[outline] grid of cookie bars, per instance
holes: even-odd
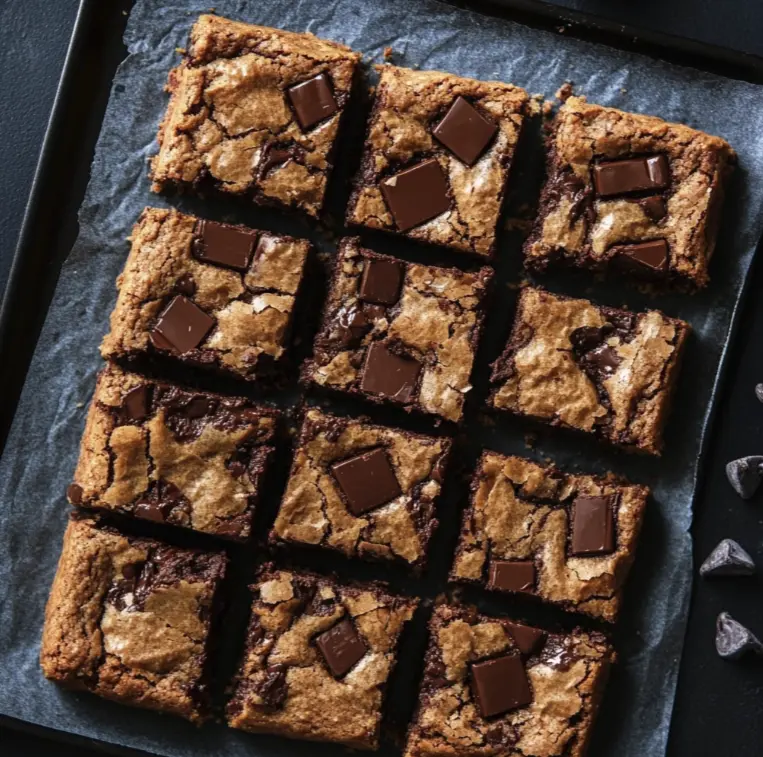
[[[118,702],[177,715],[197,723],[223,718],[231,728],[368,749],[379,748],[392,674],[412,637],[409,626],[428,624],[403,749],[405,755],[584,755],[615,652],[605,632],[618,617],[650,490],[613,474],[585,474],[486,449],[466,475],[472,481],[448,569],[435,604],[373,579],[395,573],[414,577],[428,569],[443,493],[457,485],[459,448],[484,321],[502,305],[491,296],[496,245],[521,130],[536,127],[537,104],[518,86],[384,64],[378,69],[365,139],[346,209],[346,227],[332,257],[321,318],[317,305],[300,317],[313,322],[312,351],[302,362],[294,359],[301,308],[323,284],[311,271],[317,257],[306,239],[150,207],[137,219],[101,356],[107,361],[97,380],[68,497],[73,506],[46,613],[40,662],[47,678]],[[359,98],[361,55],[334,41],[203,15],[194,23],[182,62],[168,76],[169,102],[150,169],[153,189],[215,194],[305,215],[319,225],[349,103]],[[706,286],[724,188],[736,155],[724,140],[654,117],[627,113],[570,96],[558,107],[547,133],[547,177],[523,256],[530,272],[567,264],[686,291]],[[586,434],[630,452],[657,455],[690,325],[657,311],[630,312],[523,284],[505,351],[494,361],[489,391],[472,412],[509,413]],[[230,563],[243,550],[250,569],[248,628],[240,632],[237,669],[229,680],[217,681],[215,664],[229,620],[222,609],[231,590]],[[559,631],[474,607],[453,587],[471,587],[478,597],[533,599],[579,621],[576,630]],[[406,253],[404,237],[455,265],[422,264],[372,250],[371,229]],[[278,399],[290,382],[300,389],[299,413]],[[276,460],[287,460],[280,481],[272,473]],[[269,495],[277,507],[260,512]]]

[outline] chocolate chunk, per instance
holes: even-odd
[[[264,705],[274,709],[280,707],[286,699],[288,692],[288,686],[286,678],[287,666],[282,664],[267,665],[264,678],[257,679],[253,687],[262,700]]]
[[[67,489],[67,497],[70,503],[74,505],[80,505],[83,500],[83,490],[81,486],[76,483],[71,483]]]
[[[756,385],[755,389],[755,393],[758,400],[763,403],[763,383],[760,383]]]
[[[656,222],[663,219],[667,214],[667,206],[663,197],[656,195],[641,199],[638,201],[647,217]]]
[[[165,522],[184,523],[191,508],[190,503],[175,484],[160,478],[147,493],[138,499],[134,506],[133,513],[135,517],[161,523]]]
[[[326,74],[322,73],[313,78],[289,88],[287,94],[294,110],[299,123],[303,131],[308,130],[320,122],[331,116],[338,111],[338,105],[334,97],[329,79]]]
[[[602,374],[610,374],[614,372],[620,363],[620,359],[615,350],[607,345],[603,345],[587,353],[585,358],[592,368]]]
[[[364,266],[359,293],[360,299],[367,302],[385,305],[392,305],[397,302],[402,281],[404,269],[403,264],[391,260],[366,259]]]
[[[149,410],[149,397],[150,387],[145,384],[133,388],[123,396],[119,414],[120,423],[126,424],[132,422],[139,422],[143,420],[148,416]]]
[[[614,331],[614,326],[608,323],[600,327],[590,327],[586,326],[577,328],[570,333],[569,338],[572,345],[576,352],[580,355],[588,353],[601,345]]]
[[[365,362],[361,383],[361,389],[366,392],[385,396],[397,402],[406,403],[410,401],[413,396],[422,365],[418,360],[400,356],[390,351],[384,344],[374,343],[370,346]]]
[[[215,531],[217,535],[228,538],[240,540],[248,536],[249,531],[251,524],[251,516],[247,515],[236,516],[220,521]]]
[[[373,325],[366,316],[358,302],[342,304],[335,316],[336,328],[331,332],[330,340],[344,347],[356,346]]]
[[[189,273],[183,273],[175,282],[174,288],[177,293],[185,295],[188,297],[192,297],[196,292],[197,288],[193,275]]]
[[[713,550],[700,567],[700,575],[704,577],[721,576],[738,576],[751,575],[755,573],[755,565],[751,557],[736,541],[727,538],[722,540]]]
[[[574,501],[572,507],[572,527],[571,550],[573,555],[581,556],[612,553],[615,549],[614,516],[615,496],[595,496],[579,495]]]
[[[164,511],[160,505],[147,499],[141,499],[136,502],[133,513],[135,517],[160,523],[164,523],[166,519]]]
[[[511,592],[523,592],[530,593],[534,592],[536,575],[535,566],[532,561],[515,561],[491,560],[489,568],[489,574],[487,586],[490,589]]]
[[[182,354],[195,349],[206,337],[215,324],[215,320],[183,295],[179,295],[174,298],[160,315],[154,328],[150,333],[153,344],[161,349],[173,349]]]
[[[635,268],[643,268],[645,272],[664,275],[668,269],[668,245],[666,239],[658,239],[645,242],[626,245],[617,245],[611,249],[620,262]]]
[[[483,718],[487,718],[531,704],[533,698],[526,672],[521,657],[513,654],[473,664],[471,668],[471,688]]]
[[[221,266],[241,271],[247,271],[257,237],[256,232],[228,225],[205,220],[200,220],[197,225],[196,236],[193,243],[193,252],[195,257],[202,262],[217,264]]]
[[[467,101],[459,95],[445,116],[433,130],[434,136],[463,162],[470,166],[474,164],[494,137],[498,130],[497,125],[486,118]]]
[[[732,618],[729,614],[724,612],[717,617],[715,644],[718,654],[725,659],[737,659],[746,654],[763,656],[763,643],[751,632],[744,626]]]
[[[402,493],[393,468],[386,452],[383,448],[378,448],[331,465],[332,472],[347,500],[350,511],[356,516],[395,499]]]
[[[549,203],[554,206],[558,205],[562,198],[567,199],[570,204],[569,211],[570,219],[573,224],[577,222],[580,217],[585,214],[588,222],[592,225],[596,216],[592,201],[592,190],[577,175],[567,172],[556,174],[546,189]]]
[[[445,173],[436,159],[428,159],[381,182],[381,191],[399,230],[404,232],[436,217],[450,210],[451,204],[448,194],[448,183]]]
[[[521,654],[528,656],[537,652],[546,638],[546,632],[540,629],[534,627],[508,621],[503,621],[504,626],[511,636],[519,649]]]
[[[609,197],[632,192],[648,190],[659,191],[664,189],[669,185],[670,177],[668,161],[664,155],[657,155],[648,157],[635,158],[606,162],[595,165],[593,171],[594,186],[599,197]]]
[[[316,639],[316,643],[334,677],[339,678],[345,675],[355,664],[361,660],[368,650],[367,645],[357,632],[349,619],[344,618],[328,630],[319,635]]]
[[[304,151],[300,146],[293,144],[287,146],[272,144],[265,149],[259,165],[259,172],[261,176],[264,176],[274,168],[285,164],[293,160],[303,163],[304,157]]]
[[[763,456],[749,456],[729,462],[726,467],[726,471],[727,477],[732,486],[741,498],[746,499],[750,499],[756,492],[763,478]]]

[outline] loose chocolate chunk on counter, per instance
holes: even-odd
[[[615,549],[614,528],[614,519],[613,515],[616,497],[612,496],[601,497],[595,496],[578,496],[572,505],[572,527],[571,550],[574,555],[581,556],[612,553]]]
[[[503,621],[503,625],[508,631],[516,643],[522,655],[529,655],[537,653],[542,645],[545,641],[547,634],[541,629],[526,625],[509,621]]]
[[[758,656],[763,656],[763,644],[751,631],[734,619],[727,613],[723,612],[717,617],[715,644],[718,654],[725,659],[736,660],[747,654]]]
[[[593,171],[594,183],[597,195],[601,197],[609,197],[632,192],[649,190],[658,191],[665,189],[670,183],[670,172],[668,162],[664,155],[646,157],[604,162],[594,166]]]
[[[301,127],[305,132],[338,111],[338,105],[333,94],[330,82],[326,74],[321,73],[313,78],[289,88],[287,93]]]
[[[636,269],[643,269],[645,273],[664,275],[668,270],[668,244],[663,238],[646,242],[623,245],[618,245],[612,248],[615,254],[623,264],[627,264]]]
[[[426,160],[381,182],[381,191],[399,230],[403,232],[420,225],[450,210],[451,203],[448,193],[448,184],[447,179],[438,161],[433,158]]]
[[[391,501],[400,496],[401,490],[385,449],[378,448],[332,465],[332,471],[347,499],[349,508],[353,514],[358,515]]]
[[[533,592],[536,578],[535,566],[532,561],[515,561],[493,560],[490,564],[488,583],[488,588],[511,592]]]
[[[471,167],[483,153],[498,131],[497,125],[489,120],[478,111],[464,98],[459,95],[445,116],[433,130],[433,135],[458,158]]]
[[[334,677],[341,678],[364,657],[369,649],[354,627],[351,621],[345,618],[317,637],[316,643]]]
[[[530,704],[533,698],[526,672],[521,657],[515,653],[471,665],[471,679],[472,689],[483,718],[489,718]]]
[[[245,272],[249,265],[257,236],[256,232],[246,229],[205,220],[201,220],[197,225],[196,235],[193,245],[193,252],[195,257],[202,261]]]
[[[732,486],[739,496],[744,499],[750,499],[756,492],[763,478],[763,456],[749,456],[729,462],[726,467],[726,471],[727,477]]]
[[[359,298],[366,302],[390,306],[397,302],[404,273],[402,264],[390,260],[369,260],[364,268],[359,291]]]
[[[753,559],[737,542],[731,539],[723,539],[713,550],[700,567],[700,575],[704,577],[723,576],[747,576],[755,573],[755,565]]]
[[[177,295],[160,315],[150,335],[155,345],[161,349],[171,349],[183,354],[195,349],[205,338],[215,324],[215,320],[187,298],[181,295]]]
[[[368,350],[361,383],[361,387],[363,391],[388,397],[402,403],[409,402],[413,395],[422,365],[415,359],[400,356],[390,351],[387,347],[380,343],[373,343]]]

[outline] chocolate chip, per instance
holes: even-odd
[[[572,526],[571,549],[572,554],[578,556],[585,556],[612,553],[615,548],[614,519],[615,495],[603,496],[597,496],[579,495],[574,501],[572,507]]]
[[[333,95],[330,82],[326,74],[321,73],[313,78],[289,88],[287,94],[295,112],[298,122],[304,132],[337,112],[338,105]]]
[[[530,655],[538,652],[546,638],[546,632],[541,629],[509,621],[503,621],[503,625],[508,631],[519,649],[520,653],[524,655]]]
[[[246,271],[249,266],[257,237],[256,232],[225,224],[202,220],[197,223],[196,236],[193,243],[193,252],[195,257],[202,262],[215,264],[240,271]]]
[[[331,470],[347,500],[350,511],[356,516],[395,499],[402,493],[393,468],[386,452],[383,448],[378,448],[331,465]]]
[[[149,397],[150,387],[146,384],[142,384],[128,391],[123,397],[119,412],[119,420],[124,424],[143,421],[148,415],[149,411]]]
[[[533,698],[526,672],[520,656],[513,654],[473,664],[470,672],[472,692],[476,700],[483,718],[489,718],[530,704]]]
[[[294,144],[285,147],[275,144],[271,144],[265,149],[259,165],[260,176],[264,176],[277,166],[283,165],[293,160],[301,162],[304,160],[304,151],[298,145]]]
[[[737,659],[746,654],[763,656],[763,643],[743,625],[732,618],[729,614],[724,612],[717,617],[715,644],[718,654],[725,659]]]
[[[171,522],[178,524],[184,524],[191,509],[190,503],[177,486],[166,480],[162,479],[155,482],[149,491],[137,500],[132,513],[135,517],[162,523]]]
[[[185,295],[189,297],[193,296],[196,292],[197,288],[193,275],[189,273],[185,273],[178,277],[178,278],[175,282],[174,288],[177,293]]]
[[[647,217],[656,222],[662,220],[667,214],[667,206],[663,197],[656,195],[641,199],[638,201]]]
[[[530,561],[516,561],[490,560],[489,573],[487,587],[490,589],[509,592],[519,592],[532,593],[535,589],[536,572],[534,563]]]
[[[426,222],[450,210],[451,204],[448,194],[448,182],[445,174],[438,161],[433,158],[424,161],[381,182],[381,191],[399,230],[403,232]]]
[[[159,523],[164,523],[166,519],[162,507],[156,503],[146,499],[141,499],[136,502],[133,513],[135,517]]]
[[[375,343],[370,346],[365,362],[361,383],[362,391],[387,397],[397,402],[406,403],[410,401],[413,396],[422,365],[418,360],[400,356],[390,351],[384,344]]]
[[[741,498],[746,499],[750,499],[756,492],[763,478],[763,456],[749,456],[729,462],[726,467],[726,471],[727,477],[732,486]]]
[[[593,179],[597,195],[601,197],[610,197],[631,192],[649,190],[658,191],[664,189],[669,185],[670,177],[668,161],[664,155],[656,155],[648,157],[634,158],[606,162],[595,165],[593,171]]]
[[[603,345],[591,351],[585,357],[586,361],[590,364],[593,369],[603,374],[610,374],[614,372],[620,363],[620,359],[615,350],[607,345]]]
[[[68,499],[71,504],[76,505],[81,505],[83,500],[83,490],[81,486],[77,483],[73,483],[68,486],[66,494]]]
[[[342,677],[358,662],[363,658],[368,650],[367,645],[357,632],[349,619],[344,618],[328,630],[319,635],[316,639],[316,643],[324,658],[332,674],[336,678]]]
[[[467,101],[459,95],[445,116],[432,131],[437,139],[463,162],[470,166],[474,164],[494,137],[498,130],[497,125],[486,118]]]
[[[161,349],[167,349],[167,345],[181,354],[193,350],[204,340],[215,324],[215,320],[183,295],[179,295],[174,298],[160,315],[154,328],[150,333],[154,345]]]
[[[614,327],[610,324],[605,324],[601,327],[580,327],[572,331],[569,336],[570,341],[574,349],[581,355],[589,352],[602,344],[614,331]]]
[[[713,550],[700,567],[700,575],[704,577],[721,576],[738,576],[751,575],[755,573],[755,565],[751,557],[736,541],[727,538],[722,540]]]
[[[632,268],[641,269],[648,273],[664,275],[668,269],[668,245],[666,239],[657,239],[645,242],[623,245],[617,245],[612,248],[613,256],[618,258],[618,262],[625,264]]]
[[[265,676],[255,682],[253,688],[262,700],[265,706],[274,709],[282,706],[288,694],[287,673],[287,665],[279,664],[268,665],[265,671]]]
[[[385,305],[392,305],[397,302],[404,271],[404,265],[396,261],[380,259],[365,259],[359,294],[360,299],[367,302]]]
[[[758,400],[763,403],[763,383],[760,383],[756,385],[755,389],[755,393]]]
[[[547,187],[546,191],[549,203],[554,206],[558,205],[562,198],[567,199],[570,204],[569,209],[570,220],[574,225],[581,216],[585,214],[589,223],[593,223],[596,214],[592,201],[592,190],[577,175],[567,172],[557,173]]]

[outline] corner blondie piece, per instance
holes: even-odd
[[[508,619],[484,616],[469,608],[442,605],[436,608],[429,625],[430,637],[417,712],[410,727],[404,757],[521,757],[541,754],[545,757],[581,757],[585,754],[614,653],[602,633],[579,630],[563,634],[550,633]]]
[[[616,620],[622,602],[622,589],[633,561],[649,490],[646,486],[632,485],[613,476],[567,475],[551,465],[542,466],[529,460],[488,451],[483,453],[473,480],[471,505],[465,512],[457,551],[451,574],[451,581],[472,583],[497,592],[523,592],[572,610],[611,622]]]
[[[478,81],[436,71],[417,71],[385,65],[377,67],[380,77],[368,130],[364,154],[347,213],[347,223],[391,232],[485,257],[493,256],[496,245],[496,234],[512,161],[529,102],[527,92],[510,84]]]
[[[298,209],[316,218],[321,212],[330,175],[341,118],[349,99],[360,55],[343,45],[322,40],[313,36],[246,24],[203,14],[193,26],[184,61],[170,73],[167,88],[172,97],[158,134],[160,148],[150,167],[155,192],[170,187],[195,190],[206,185],[228,195],[242,196],[254,202]]]
[[[81,444],[80,456],[72,485],[68,489],[69,502],[77,506],[114,511],[144,519],[176,525],[237,540],[249,538],[253,514],[274,442],[277,411],[257,406],[243,398],[222,396],[146,379],[109,364],[99,376]]]
[[[631,276],[680,282],[693,289],[704,287],[708,281],[707,267],[715,245],[726,181],[736,162],[735,152],[724,140],[679,124],[672,124],[655,117],[634,114],[585,102],[584,98],[570,97],[557,113],[548,143],[547,179],[535,227],[525,245],[526,267],[538,271],[557,261],[590,270],[614,269]]]
[[[460,421],[466,392],[472,389],[469,381],[483,322],[486,296],[493,273],[487,266],[476,273],[466,273],[459,270],[408,263],[361,248],[357,239],[345,239],[341,243],[321,329],[315,341],[313,358],[303,368],[304,379],[327,388],[351,394],[360,394],[373,402],[392,402],[410,410],[436,415],[451,421]]]
[[[72,517],[65,533],[63,549],[46,610],[40,659],[45,676],[70,688],[88,690],[104,698],[134,706],[178,715],[196,723],[208,718],[207,671],[212,618],[216,610],[218,590],[228,563],[224,554],[177,548],[149,539],[125,536],[90,519]]]
[[[656,311],[637,313],[595,305],[587,300],[575,299],[528,287],[521,292],[512,332],[504,353],[493,365],[493,391],[488,402],[492,407],[592,434],[631,451],[661,454],[662,430],[677,377],[684,343],[690,331],[689,324]]]
[[[256,380],[277,371],[286,353],[294,308],[310,246],[308,241],[205,220],[170,210],[147,208],[132,231],[132,249],[118,281],[118,299],[111,317],[111,331],[104,339],[100,350],[105,359],[128,361],[159,357],[238,378]]]
[[[228,725],[255,733],[268,733],[306,740],[332,742],[360,749],[378,748],[384,689],[396,662],[398,641],[404,627],[414,613],[418,600],[390,595],[378,584],[345,586],[314,574],[275,570],[265,566],[252,590],[254,596],[246,651],[227,711]]]
[[[451,444],[451,440],[415,434],[403,430],[374,425],[362,419],[340,418],[310,408],[305,417],[289,479],[271,534],[272,541],[314,546],[339,551],[350,557],[402,561],[418,570],[425,563],[429,541],[438,523],[435,509]]]

